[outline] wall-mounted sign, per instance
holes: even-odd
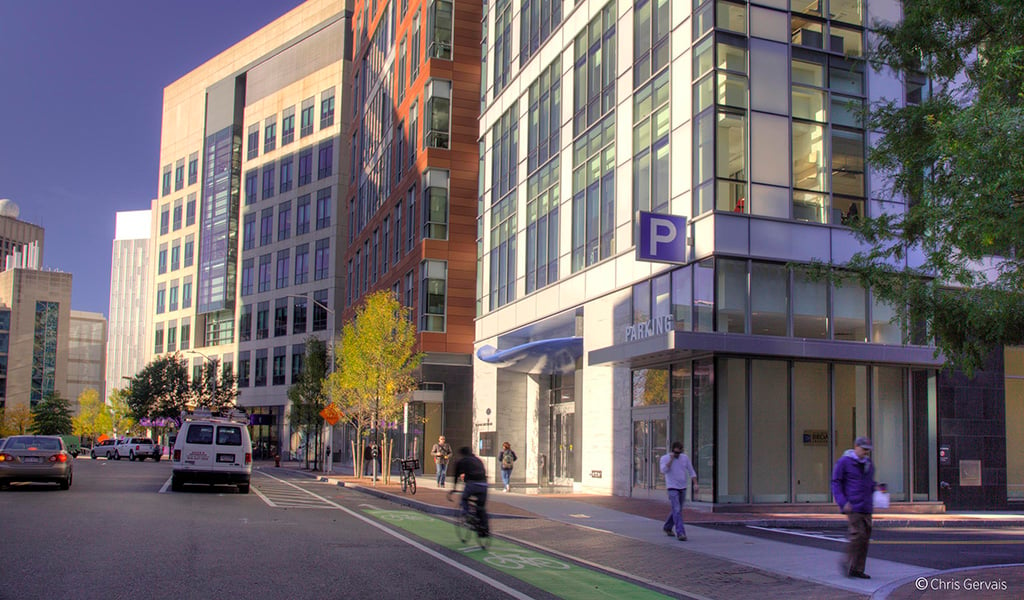
[[[595,479],[599,479],[602,478],[603,472],[602,470],[592,470],[590,473],[590,477]]]
[[[674,330],[674,326],[673,319],[671,314],[656,317],[644,322],[626,326],[625,329],[625,342],[631,342],[667,333]]]
[[[980,460],[962,460],[958,463],[960,472],[959,483],[961,487],[976,487],[982,485],[982,468]]]
[[[636,248],[636,260],[641,261],[677,263],[683,263],[687,262],[686,225],[686,216],[658,214],[640,211],[638,222],[639,233]]]
[[[952,460],[950,448],[949,444],[944,444],[939,446],[939,465],[948,466],[952,464]]]
[[[829,442],[829,432],[826,430],[804,430],[802,436],[804,445],[819,446],[827,446]]]

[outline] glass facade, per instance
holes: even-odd
[[[54,302],[36,301],[33,337],[31,378],[30,393],[30,405],[32,406],[54,393],[56,379],[59,315],[59,303]]]
[[[197,309],[200,314],[233,308],[234,300],[237,247],[238,210],[241,150],[241,135],[239,126],[229,126],[207,137],[205,145],[202,213],[200,225],[200,247],[198,265],[199,269],[197,287]]]

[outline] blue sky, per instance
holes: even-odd
[[[21,219],[45,227],[44,267],[73,273],[72,308],[108,314],[111,245],[116,211],[147,209],[158,191],[160,130],[163,87],[302,2],[298,0],[175,0],[164,2],[145,0],[0,0],[0,113],[4,123],[0,133],[0,198],[11,198],[21,208]]]

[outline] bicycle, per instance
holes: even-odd
[[[474,494],[467,499],[468,509],[460,508],[460,514],[455,521],[456,534],[462,543],[467,543],[475,536],[477,545],[482,549],[486,550],[490,547],[492,539],[485,521],[481,516],[486,517],[486,510],[478,505],[478,496]],[[448,492],[447,497],[449,501],[453,501],[453,494],[457,491],[453,489]]]
[[[417,487],[416,482],[415,472],[419,467],[419,461],[415,458],[396,458],[392,462],[400,462],[401,474],[400,479],[402,492],[406,494],[407,490],[412,494],[415,495]]]

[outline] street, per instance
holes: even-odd
[[[288,598],[530,598],[581,597],[581,592],[602,589],[604,597],[664,597],[639,586],[496,539],[489,552],[461,547],[449,522],[411,510],[397,510],[389,503],[291,472],[273,469],[273,475],[254,469],[252,494],[241,495],[232,487],[186,486],[184,493],[169,492],[170,463],[77,459],[73,489],[66,492],[45,484],[15,484],[0,493],[0,529],[3,533],[0,561],[4,566],[0,598],[20,599],[50,597],[150,599],[233,597]]]

